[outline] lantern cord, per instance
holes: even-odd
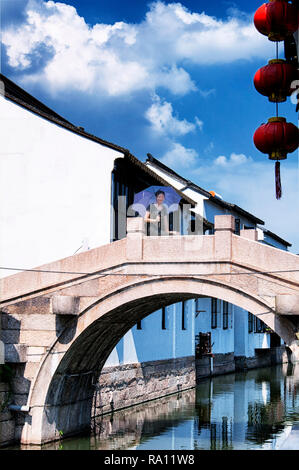
[[[276,45],[276,59],[278,60],[279,55],[278,42],[277,40]],[[276,102],[276,117],[278,117],[278,102]]]
[[[278,161],[276,161],[275,166],[275,178],[276,194],[276,198],[277,200],[281,199],[282,193],[281,181],[280,172],[280,162]]]

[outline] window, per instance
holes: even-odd
[[[228,329],[228,325],[229,311],[229,306],[228,302],[224,301],[223,302],[223,329]]]
[[[248,333],[252,333],[254,329],[254,315],[252,313],[248,312]]]
[[[256,317],[255,318],[255,327],[254,332],[257,333],[263,333],[265,330],[265,325],[263,321]]]
[[[182,304],[182,330],[186,330],[187,329],[186,326],[186,302],[183,301]]]
[[[166,330],[166,309],[164,306],[162,309],[162,326],[161,324],[162,330]]]
[[[217,328],[218,324],[218,312],[220,312],[220,300],[213,298],[211,300],[211,328]]]
[[[142,322],[143,321],[139,320],[136,325],[137,329],[138,330],[142,330]]]

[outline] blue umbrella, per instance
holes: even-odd
[[[140,215],[144,217],[147,209],[150,204],[154,204],[156,201],[156,193],[159,189],[165,193],[165,198],[163,204],[167,207],[168,213],[175,212],[178,208],[178,204],[182,198],[178,194],[172,187],[164,186],[152,186],[136,194],[135,193],[132,209],[139,213]]]

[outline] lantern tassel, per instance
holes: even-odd
[[[277,200],[281,199],[282,193],[281,181],[280,172],[280,162],[278,161],[276,161],[275,166],[275,178],[276,194],[276,198]]]

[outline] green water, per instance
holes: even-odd
[[[97,418],[92,421],[92,432],[87,435],[67,439],[40,447],[45,450],[159,450],[238,450],[261,449],[279,449],[287,437],[293,425],[299,423],[299,365],[286,364],[267,368],[257,369],[246,372],[225,375],[203,380],[196,388],[140,405]]]

